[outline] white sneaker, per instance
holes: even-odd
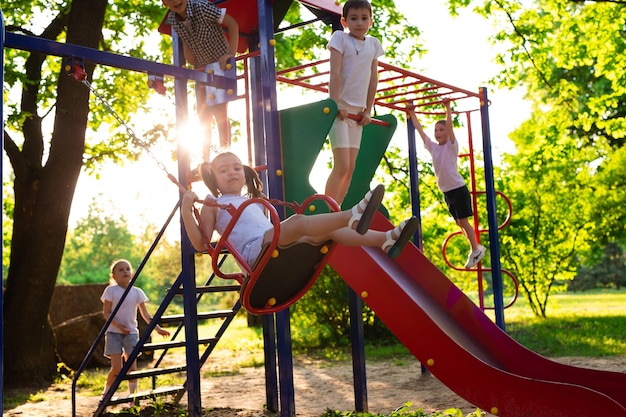
[[[471,252],[468,256],[468,257],[467,261],[465,265],[466,270],[467,268],[471,268],[481,261],[483,257],[484,257],[486,252],[486,248],[484,246],[480,245],[479,245],[477,249]]]

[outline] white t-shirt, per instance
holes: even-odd
[[[465,182],[462,176],[459,174],[457,162],[458,158],[458,141],[455,140],[453,145],[450,140],[441,145],[429,138],[424,143],[426,149],[431,155],[438,186],[442,192],[447,192],[465,186]]]
[[[384,55],[384,51],[380,42],[377,38],[366,36],[364,41],[358,40],[346,32],[335,30],[328,45],[329,49],[333,48],[339,52],[343,57],[341,75],[342,82],[340,91],[338,93],[338,107],[343,108],[350,106],[365,109],[367,102],[367,92],[371,74],[370,69],[373,61]]]
[[[149,300],[143,290],[137,287],[132,287],[123,302],[120,308],[115,315],[115,320],[130,329],[130,333],[138,334],[137,309],[138,305]],[[101,297],[102,302],[109,301],[112,303],[112,311],[115,309],[125,290],[125,289],[117,285],[108,285],[105,289]],[[116,333],[123,333],[117,326],[112,325],[108,327],[107,332]]]

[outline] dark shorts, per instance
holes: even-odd
[[[462,187],[445,192],[444,193],[444,198],[450,213],[455,220],[466,218],[473,216],[472,203],[471,197],[467,186],[462,186]]]

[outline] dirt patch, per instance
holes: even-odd
[[[367,363],[368,410],[372,413],[387,413],[410,402],[412,411],[422,407],[427,412],[442,411],[448,408],[460,408],[465,414],[475,411],[475,407],[451,391],[434,377],[422,374],[419,362],[410,356],[397,359]],[[314,360],[307,357],[295,357],[294,364],[295,408],[298,416],[313,417],[321,415],[328,409],[343,411],[353,410],[355,406],[351,363]],[[203,408],[207,417],[259,417],[277,414],[264,412],[266,402],[265,391],[264,368],[241,368],[235,375],[203,378],[201,387]],[[11,417],[66,417],[72,415],[70,384],[56,384],[50,386],[40,402],[30,402],[4,412],[4,416]],[[626,356],[606,358],[557,358],[559,362],[577,366],[622,372],[626,371]],[[78,392],[77,417],[92,416],[98,404],[99,397],[84,397]],[[153,416],[149,400],[142,403],[141,416]],[[108,410],[118,412],[124,408],[116,405]],[[173,410],[171,414],[163,413],[159,416],[178,416]],[[186,408],[185,398],[181,404]]]

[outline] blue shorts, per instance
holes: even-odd
[[[135,333],[128,334],[124,334],[111,332],[107,332],[105,336],[105,346],[104,355],[108,357],[113,354],[130,354],[137,344],[138,343],[139,335]]]
[[[462,187],[445,192],[444,193],[444,198],[450,213],[455,220],[467,218],[473,216],[472,203],[471,197],[467,186],[462,186]]]

